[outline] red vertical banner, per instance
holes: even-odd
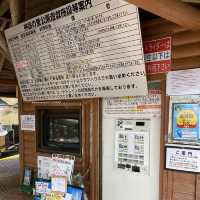
[[[158,39],[150,41],[145,41],[144,44],[144,56],[145,62],[147,75],[148,74],[164,73],[171,70],[171,37],[165,37],[167,38]]]

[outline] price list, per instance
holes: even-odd
[[[137,95],[147,95],[147,86],[142,43],[140,26],[138,14],[138,9],[133,5],[121,0],[84,0],[82,1],[75,1],[18,25],[7,30],[5,33],[22,94],[25,101],[55,100],[60,99],[92,98],[99,97],[111,97]]]

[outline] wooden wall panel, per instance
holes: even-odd
[[[198,42],[200,42],[200,31],[183,31],[185,32],[181,32],[174,34],[173,39],[173,46],[179,46],[187,44],[192,44]]]
[[[180,27],[170,22],[163,20],[153,20],[151,21],[145,22],[142,24],[144,40],[156,39],[168,36],[172,36],[172,70],[180,70],[192,68],[196,68],[200,67],[200,31],[190,31]],[[161,173],[160,184],[162,185],[160,191],[160,200],[200,200],[200,179],[199,175],[188,173],[165,170],[161,161],[161,168],[160,166]],[[169,98],[165,97],[166,100],[162,108],[164,115],[162,118],[162,136],[167,144],[168,122],[168,117],[169,115],[168,110]],[[158,75],[148,76],[150,80],[157,80],[155,79],[164,80],[166,76],[160,74]],[[161,155],[165,154],[164,153],[163,147],[161,147]]]
[[[182,58],[180,59],[173,59],[172,61],[172,65],[174,70],[178,70],[191,68],[199,68],[200,66],[200,55],[193,57]]]
[[[173,46],[172,59],[181,59],[191,57],[196,57],[200,55],[200,42],[195,42],[197,43],[192,43],[179,46],[174,46],[174,43]]]
[[[53,0],[55,1],[47,0],[36,0],[32,1],[28,0],[25,0],[25,13],[26,19],[28,19],[41,14],[49,11],[56,8],[61,6],[69,2],[71,2],[74,0]]]
[[[82,157],[76,157],[75,167],[75,171],[77,171],[84,175],[84,182],[86,191],[89,196],[89,200],[99,200],[99,166],[98,162],[99,154],[99,147],[98,143],[99,133],[98,129],[99,119],[98,114],[99,116],[98,106],[99,108],[99,100],[98,99],[94,100],[86,100],[64,101],[56,101],[58,102],[50,101],[52,102],[34,103],[22,102],[20,109],[20,114],[35,114],[37,107],[50,106],[57,107],[61,106],[65,108],[81,107],[82,111]],[[21,167],[22,173],[24,168],[24,167],[28,167],[33,168],[36,172],[37,166],[37,156],[40,155],[51,156],[51,152],[47,153],[42,152],[37,149],[37,141],[36,137],[37,129],[36,132],[31,132],[21,131],[20,143]]]

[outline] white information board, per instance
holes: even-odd
[[[199,83],[200,77],[200,69],[198,68],[196,69],[182,70],[176,71],[172,71],[168,73],[167,78],[167,95],[171,96],[174,95],[187,95],[200,94],[200,81]]]
[[[173,147],[167,146],[166,149],[166,167],[167,169],[178,170],[182,171],[199,173],[200,171],[200,149],[196,149],[180,147]]]
[[[140,26],[138,14],[138,10],[134,5],[130,4],[123,0],[112,0],[108,1],[98,0],[79,0],[32,19],[24,23],[20,24],[5,31],[8,44],[16,72],[24,101],[52,100],[61,99],[103,97],[112,97],[132,95],[143,95],[147,94],[147,86],[142,43]]]

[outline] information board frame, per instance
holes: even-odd
[[[200,148],[192,146],[182,145],[174,145],[166,144],[165,147],[165,169],[167,170],[176,171],[188,173],[194,173],[196,174],[200,173],[200,162],[199,161],[198,166],[199,170],[197,171],[196,171],[189,169],[188,170],[180,168],[172,168],[171,166],[171,169],[168,165],[167,159],[168,157],[168,151],[166,150],[170,149],[174,149],[174,150],[176,149],[180,151],[182,150],[183,151],[189,151],[193,152],[195,151],[199,151],[199,157],[200,155]],[[200,156],[199,158],[196,160],[199,160]]]
[[[140,25],[138,8],[132,4],[121,0],[112,0],[108,2],[100,0],[81,1],[77,0],[29,20],[5,31],[6,37],[19,84],[24,101],[34,101],[55,100],[76,99],[106,97],[114,97],[130,95],[147,95],[147,83]],[[78,11],[71,10],[78,5]],[[79,3],[87,3],[82,8]]]

